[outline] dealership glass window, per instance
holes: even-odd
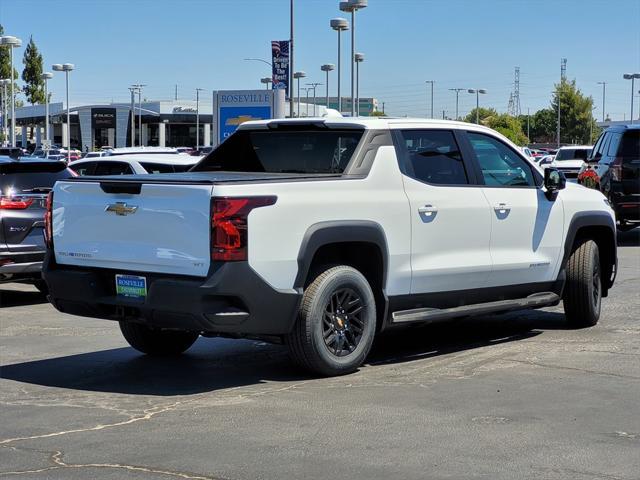
[[[334,130],[306,128],[301,130],[265,131],[238,130],[194,167],[194,171],[267,172],[274,173],[342,173],[350,160],[363,134],[363,130]]]
[[[447,130],[403,130],[401,134],[406,161],[406,169],[409,176],[425,183],[445,185],[459,185],[468,183],[468,179],[459,148],[452,132]]]
[[[489,186],[514,187],[529,186],[535,186],[535,180],[530,167],[524,159],[505,144],[497,139],[487,135],[471,132],[467,132],[468,137],[478,160],[484,180],[485,184]]]

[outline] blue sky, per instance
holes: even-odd
[[[629,118],[631,84],[621,74],[640,71],[640,0],[539,0],[535,1],[499,0],[369,0],[369,7],[357,14],[357,49],[367,56],[361,70],[361,96],[373,96],[385,102],[387,114],[424,116],[429,110],[426,80],[435,80],[434,111],[454,116],[456,95],[449,88],[485,88],[489,91],[480,102],[506,112],[516,65],[521,69],[521,106],[524,113],[548,106],[553,85],[559,78],[561,57],[567,57],[567,76],[596,101],[596,118],[602,117],[602,88],[597,81],[608,81],[606,113],[616,119]],[[171,99],[177,83],[180,98],[195,98],[195,90],[260,88],[259,77],[270,75],[267,64],[243,61],[246,57],[270,58],[270,41],[286,39],[289,33],[288,0],[4,0],[0,2],[0,21],[6,33],[22,38],[25,45],[32,34],[45,59],[45,65],[68,62],[77,64],[71,79],[72,103],[128,101],[130,83],[147,83],[144,95],[150,99]],[[325,82],[319,65],[336,62],[336,33],[329,28],[329,19],[340,16],[337,0],[297,0],[296,69],[306,70],[309,82]],[[49,85],[58,101],[64,97],[64,80],[59,74]],[[476,97],[461,91],[460,113],[473,109]],[[349,66],[343,65],[343,92],[348,92]],[[344,59],[348,59],[349,40],[344,36]],[[22,47],[16,57],[21,67]]]

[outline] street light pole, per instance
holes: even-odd
[[[289,55],[289,73],[290,71],[289,80],[290,108],[290,117],[293,118],[294,114],[293,86],[294,72],[294,0],[290,0],[290,32]]]
[[[325,105],[328,110],[329,106],[329,72],[334,70],[335,69],[335,65],[331,64],[325,64],[321,66],[321,70],[325,72],[326,72],[326,103]]]
[[[310,86],[308,87],[313,90],[313,117],[317,117],[316,110],[316,90],[317,86],[321,86],[322,84],[323,83],[319,83],[315,82],[317,83],[307,83],[306,85]]]
[[[425,82],[428,84],[430,84],[431,90],[431,112],[430,118],[434,118],[434,112],[433,95],[434,85],[435,81],[431,80]]]
[[[8,46],[10,50],[10,81],[11,109],[11,146],[16,147],[15,134],[15,105],[14,82],[13,52],[13,49],[21,46],[22,42],[19,38],[12,36],[2,36],[0,39],[0,46]]]
[[[468,93],[472,94],[476,94],[476,124],[479,124],[479,94],[485,94],[488,92],[484,89],[468,89]]]
[[[341,82],[341,32],[349,29],[349,25],[346,19],[340,18],[335,18],[330,21],[331,28],[337,31],[338,39],[338,47],[337,70],[337,83],[338,105],[338,109],[341,114],[342,112]]]
[[[141,148],[142,146],[142,112],[141,93],[143,88],[147,84],[135,84],[131,86],[137,90],[138,96],[138,107],[139,111],[138,116],[138,143]]]
[[[457,121],[459,118],[459,107],[458,109],[459,103],[459,92],[465,89],[461,88],[451,88],[448,90],[453,91],[456,93],[456,113],[455,120]]]
[[[630,117],[632,125],[634,122],[633,112],[634,108],[634,80],[636,79],[640,79],[640,73],[635,73],[631,74],[624,74],[623,77],[625,79],[630,79],[631,81],[631,115]]]
[[[607,82],[601,81],[603,82],[597,82],[597,84],[601,84],[603,88],[602,107],[602,121],[605,122],[605,104],[606,86]]]
[[[61,71],[65,72],[66,84],[66,91],[67,123],[67,158],[68,164],[70,161],[70,142],[71,132],[70,115],[69,92],[69,72],[74,69],[74,65],[69,63],[63,64],[55,64],[51,66],[54,71]]]
[[[269,84],[272,83],[272,78],[270,77],[264,77],[260,79],[260,82],[265,85],[266,90],[269,90]]]
[[[203,90],[202,88],[196,88],[196,151],[199,147],[200,140],[199,135],[199,92]]]
[[[40,76],[44,82],[45,106],[45,139],[48,143],[50,139],[49,127],[50,124],[49,119],[49,105],[48,84],[48,80],[53,78],[53,74],[49,72],[45,72]]]
[[[2,132],[6,135],[4,141],[2,142],[6,142],[8,137],[7,122],[8,113],[7,106],[7,96],[6,85],[12,80],[6,79],[2,79],[0,82],[3,88],[2,97],[3,98],[2,103],[2,116],[3,114]]]
[[[303,71],[298,71],[293,74],[294,78],[298,80],[297,85],[297,115],[299,118],[301,114],[300,109],[300,79],[306,77],[306,73]]]
[[[359,66],[364,60],[364,53],[355,53],[356,71],[356,116],[360,116],[360,110],[359,81]]]
[[[341,1],[339,5],[340,10],[342,11],[351,13],[351,85],[351,116],[354,117],[356,113],[355,102],[355,77],[356,73],[355,44],[355,25],[356,11],[362,8],[367,8],[367,0],[349,0],[347,1]]]
[[[135,147],[135,96],[136,88],[132,86],[128,88],[131,94],[131,107],[130,105],[131,113],[131,117],[130,121],[131,127],[130,129],[131,147]]]

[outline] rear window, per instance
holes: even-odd
[[[7,195],[9,191],[16,192],[24,192],[39,193],[46,192],[52,188],[56,181],[70,178],[74,175],[70,171],[65,169],[59,172],[29,172],[7,173],[0,173],[0,193]]]
[[[176,165],[164,164],[145,162],[141,162],[140,165],[144,168],[147,173],[152,174],[173,173],[187,172],[193,165]]]
[[[562,149],[558,151],[555,159],[556,161],[571,160],[586,160],[588,156],[592,149]]]
[[[326,173],[343,173],[365,131],[361,130],[302,129],[293,131],[289,130],[281,131],[270,130],[260,131],[240,130],[232,135],[194,167],[191,171],[218,171],[319,174]]]
[[[624,133],[617,156],[622,158],[624,163],[640,163],[640,130],[631,130]]]

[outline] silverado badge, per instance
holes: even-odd
[[[115,202],[117,203],[108,205],[105,209],[106,212],[112,212],[119,216],[124,216],[136,213],[138,206],[130,206],[123,202]]]

